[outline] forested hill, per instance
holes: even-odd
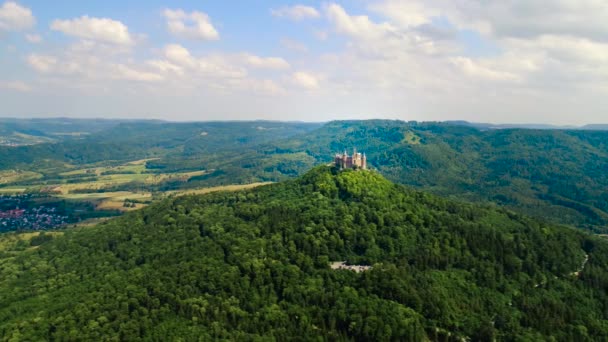
[[[120,165],[133,160],[155,158],[146,162],[145,173],[174,173],[206,170],[205,174],[191,178],[184,182],[169,182],[157,185],[133,182],[106,191],[129,191],[136,189],[160,191],[241,183],[278,181],[299,176],[317,164],[330,162],[334,154],[355,147],[366,153],[370,164],[390,180],[442,195],[471,201],[492,202],[525,214],[602,233],[608,232],[608,131],[592,130],[516,129],[489,129],[481,124],[481,129],[463,123],[411,122],[383,120],[364,121],[337,121],[321,124],[270,122],[216,122],[182,123],[152,122],[118,122],[114,126],[82,136],[67,138],[58,143],[46,143],[30,146],[10,147],[0,146],[0,170],[14,170],[34,172],[35,178],[0,185],[20,187],[34,185],[42,187],[75,180],[62,178],[65,172],[108,165]]]
[[[80,136],[72,136],[68,139],[47,143],[14,147],[0,145],[0,170],[9,169],[21,169],[38,172],[44,172],[50,168],[54,170],[65,168],[65,164],[80,165],[102,162],[110,163],[120,161],[127,161],[154,157],[179,156],[182,166],[187,165],[186,160],[194,156],[204,154],[208,157],[247,149],[265,142],[282,139],[317,128],[320,124],[310,123],[258,121],[214,122],[196,122],[180,123],[157,121],[103,121],[101,128]],[[9,130],[14,128],[0,121],[0,139],[4,129]],[[34,131],[34,123],[27,121],[29,129]],[[34,121],[44,128],[44,121]],[[91,127],[96,122],[92,120]]]
[[[247,340],[262,339],[289,340],[395,340],[406,341],[471,339],[476,340],[536,341],[553,339],[565,341],[593,341],[608,340],[608,243],[574,229],[547,224],[503,210],[452,201],[396,185],[372,171],[338,171],[329,167],[317,167],[298,179],[241,192],[172,198],[89,229],[68,230],[61,236],[36,240],[37,247],[16,252],[3,249],[0,261],[0,336],[7,340],[169,340]],[[331,270],[330,261],[345,261],[352,264],[371,265],[370,271]]]
[[[269,180],[300,174],[316,163],[331,161],[335,153],[356,147],[367,154],[369,164],[391,180],[443,195],[471,201],[493,202],[525,214],[543,218],[556,223],[569,224],[608,234],[608,131],[510,129],[486,130],[446,123],[426,123],[380,120],[365,121],[339,121],[331,122],[316,130],[267,144],[256,153],[249,153],[222,165],[217,165],[217,177],[204,180],[208,182],[244,179]],[[301,156],[297,161],[285,156]]]

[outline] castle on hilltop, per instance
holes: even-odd
[[[350,157],[345,150],[343,154],[337,154],[334,160],[336,168],[337,167],[340,169],[352,168],[357,169],[363,169],[363,170],[367,169],[367,159],[365,154],[357,153],[356,147]]]

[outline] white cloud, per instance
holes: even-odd
[[[271,14],[276,17],[281,17],[288,18],[292,20],[298,21],[306,19],[314,19],[320,17],[320,13],[313,7],[301,5],[296,5],[292,6],[286,6],[276,9],[271,9]]]
[[[393,22],[401,26],[410,27],[419,26],[425,24],[430,23],[432,18],[439,15],[440,11],[437,9],[427,5],[423,2],[413,1],[382,1],[384,2],[375,3],[370,6],[371,10],[385,15],[393,20]]]
[[[22,92],[28,92],[32,90],[32,88],[27,84],[21,81],[1,81],[0,79],[0,89],[5,89],[17,91]]]
[[[160,106],[173,114],[173,106],[198,114],[202,103],[221,118],[251,118],[261,112],[269,118],[282,119],[286,107],[303,119],[319,120],[329,113],[344,117],[363,117],[378,113],[408,119],[465,119],[482,121],[584,121],[586,117],[571,115],[583,108],[600,121],[608,104],[608,33],[605,8],[600,0],[540,0],[533,2],[518,0],[493,1],[477,0],[380,0],[362,2],[370,5],[356,14],[335,3],[324,4],[320,10],[302,5],[274,9],[271,14],[294,20],[323,17],[328,20],[306,30],[300,41],[281,39],[279,48],[291,49],[288,60],[275,55],[277,46],[254,51],[222,50],[218,45],[210,52],[202,46],[169,44],[163,47],[132,43],[136,39],[122,23],[122,40],[102,29],[76,28],[77,19],[56,23],[68,22],[73,26],[60,29],[82,39],[58,50],[42,50],[26,57],[27,62],[38,75],[36,91],[60,92],[62,86],[74,91],[100,90],[118,97],[128,95],[124,103],[143,112],[157,111]],[[206,40],[219,39],[219,34],[205,13],[166,9],[162,14],[166,19],[168,30],[178,37]],[[0,85],[4,89],[28,89],[29,85],[5,82]],[[246,34],[248,38],[264,32],[264,27],[256,27]],[[330,34],[339,38],[323,44],[309,34],[328,40]],[[32,30],[25,38],[34,42],[39,39]],[[15,52],[7,58],[18,58]]]
[[[326,15],[337,33],[352,38],[348,45],[351,49],[356,50],[367,58],[382,59],[395,59],[406,54],[444,55],[453,52],[456,48],[453,41],[445,38],[446,34],[440,34],[440,30],[425,26],[407,27],[395,25],[391,22],[375,22],[366,15],[349,15],[342,6],[336,4],[330,4],[325,7]]]
[[[126,65],[120,64],[112,65],[110,74],[112,78],[134,81],[150,82],[159,81],[163,80],[163,77],[157,73],[140,70],[135,69]]]
[[[106,18],[96,18],[85,16],[68,20],[54,20],[51,25],[51,29],[62,32],[67,35],[83,38],[105,43],[120,45],[129,45],[133,44],[133,40],[126,25],[119,21]]]
[[[289,69],[290,67],[288,62],[282,58],[274,57],[267,57],[265,58],[250,54],[243,54],[243,58],[246,64],[253,67],[257,68],[274,69]]]
[[[92,81],[113,80],[139,81],[142,82],[153,82],[162,80],[163,76],[159,72],[154,72],[153,68],[148,68],[131,63],[126,63],[113,60],[111,54],[105,55],[103,49],[92,52],[94,53],[84,52],[77,49],[67,49],[65,52],[57,56],[33,54],[29,55],[27,59],[28,64],[35,70],[45,75],[50,75],[68,77],[72,83],[79,79]]]
[[[417,25],[430,22],[433,17],[440,17],[448,20],[453,24],[461,28],[471,29],[481,33],[498,37],[535,37],[547,34],[556,35],[567,35],[591,38],[597,40],[608,40],[608,7],[604,1],[599,0],[539,0],[535,1],[523,0],[490,1],[480,0],[466,0],[456,1],[434,0],[410,0],[406,2],[401,0],[385,0],[379,3],[375,3],[370,6],[372,10],[402,25]]]
[[[26,34],[26,36],[25,36],[28,42],[35,44],[42,42],[42,38],[40,35],[36,34]]]
[[[146,64],[162,73],[174,73],[180,75],[184,74],[183,73],[183,68],[168,61],[162,60],[151,60],[146,62]]]
[[[195,55],[183,46],[176,44],[170,44],[165,47],[163,51],[164,60],[155,60],[147,61],[146,64],[154,68],[164,76],[166,80],[186,92],[202,88],[214,92],[218,92],[225,95],[238,93],[243,94],[247,93],[261,95],[269,95],[273,96],[287,93],[279,83],[272,79],[255,77],[249,74],[248,68],[257,69],[282,70],[290,68],[289,63],[282,58],[274,57],[261,57],[248,53],[233,54],[215,53],[199,56]]]
[[[305,72],[299,71],[301,72],[294,72],[292,75],[292,82],[297,86],[311,90],[318,89],[319,87],[319,78],[311,73]]]
[[[194,57],[187,49],[180,45],[172,44],[165,47],[164,54],[168,62],[178,67],[190,71],[186,74],[190,77],[198,77],[202,76],[217,79],[245,78],[248,72],[243,68],[237,65],[230,63],[229,59],[221,55],[212,55],[201,57]]]
[[[395,27],[388,23],[374,23],[367,15],[351,16],[346,12],[342,6],[334,3],[327,5],[326,10],[325,8],[329,20],[335,27],[338,33],[346,34],[353,37],[367,39],[380,38],[389,33],[396,31]]]
[[[165,62],[155,61],[155,65],[167,71],[173,71],[187,69],[193,72],[207,75],[212,77],[245,78],[247,75],[247,68],[277,70],[284,70],[290,68],[290,64],[282,58],[276,57],[262,57],[248,53],[234,54],[226,54],[218,53],[197,57],[193,56],[189,50],[182,46],[177,44],[169,44],[164,49]]]
[[[34,16],[29,8],[23,7],[16,3],[17,2],[10,1],[3,3],[0,7],[0,31],[19,31],[28,29],[34,26],[36,21]]]
[[[33,68],[38,71],[44,73],[51,72],[57,63],[57,59],[52,56],[45,55],[31,54],[27,59],[28,64]]]
[[[177,44],[169,44],[164,49],[164,54],[167,59],[175,64],[180,65],[187,68],[191,68],[195,67],[197,63],[188,50],[182,46]]]
[[[205,13],[197,11],[187,13],[180,9],[176,10],[166,9],[163,14],[167,20],[167,26],[169,31],[173,34],[179,37],[191,39],[206,40],[219,40],[219,33],[212,24],[208,15]]]
[[[463,72],[468,75],[477,78],[490,80],[503,81],[513,81],[518,80],[517,76],[508,72],[496,70],[490,67],[466,57],[455,57],[449,60]]]

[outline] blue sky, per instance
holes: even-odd
[[[465,0],[457,2],[440,0],[272,1],[68,1],[0,0],[0,100],[3,104],[0,116],[15,117],[47,116],[157,118],[175,120],[263,119],[321,121],[336,119],[387,118],[409,120],[465,120],[489,122],[529,122],[567,124],[606,122],[608,79],[608,9],[597,1],[499,1]]]

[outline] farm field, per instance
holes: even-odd
[[[0,193],[29,192],[35,193],[39,192],[66,195],[72,195],[93,192],[117,192],[110,190],[125,184],[138,185],[143,189],[147,186],[156,185],[166,182],[186,182],[193,177],[202,176],[209,171],[203,170],[168,173],[154,173],[147,169],[145,163],[153,159],[142,159],[128,162],[117,166],[90,166],[78,168],[54,174],[45,170],[50,174],[46,175],[36,172],[16,170],[0,171]],[[65,167],[74,167],[69,164]],[[78,196],[71,196],[77,199]]]
[[[47,230],[66,226],[87,226],[105,218],[115,216],[125,212],[141,209],[158,200],[171,196],[178,196],[194,194],[202,194],[219,191],[234,191],[248,189],[268,183],[265,182],[255,182],[248,184],[213,186],[204,186],[188,183],[195,177],[200,177],[214,171],[200,170],[184,172],[155,173],[147,168],[147,162],[155,160],[155,157],[124,162],[118,165],[105,166],[92,164],[77,168],[72,165],[65,165],[62,172],[41,171],[40,173],[16,170],[5,170],[0,173],[0,195],[3,199],[11,220],[4,223],[4,230],[14,227],[18,230],[27,229],[28,225],[26,221],[20,222],[20,220],[30,220],[33,216],[39,221],[39,213],[60,213],[58,223],[37,225],[30,228]]]
[[[138,192],[122,191],[94,193],[85,193],[57,195],[57,197],[71,200],[95,202],[97,210],[109,210],[130,211],[140,209],[147,206],[154,201],[170,196],[175,196],[196,195],[222,191],[236,191],[250,189],[264,185],[270,184],[273,182],[259,182],[249,184],[220,186],[199,188],[175,191],[169,191],[154,195],[150,192]]]
[[[15,170],[10,170],[8,171],[0,171],[0,185],[9,184],[16,182],[32,180],[42,178],[42,175],[39,173],[29,171]]]
[[[241,190],[250,189],[261,186],[271,184],[274,182],[257,182],[255,183],[246,184],[238,185],[231,185],[211,187],[178,191],[170,191],[165,194],[170,195],[177,195],[175,196],[192,195],[206,194],[208,193],[222,191],[237,191]]]
[[[0,194],[8,194],[6,195],[22,193],[26,191],[26,188],[16,188],[11,187],[7,188],[0,188]]]

